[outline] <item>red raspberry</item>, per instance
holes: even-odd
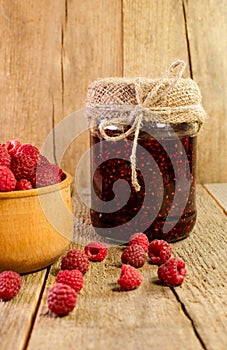
[[[128,243],[129,246],[134,244],[139,245],[143,248],[146,253],[148,250],[149,241],[147,236],[143,233],[139,233],[141,232],[137,233],[136,233],[131,236]]]
[[[49,164],[48,166],[38,166],[36,172],[37,173],[32,176],[33,187],[39,188],[55,184],[61,182],[61,177],[62,171],[57,165],[53,164]]]
[[[38,169],[39,165],[41,167],[46,167],[50,166],[50,162],[49,161],[46,157],[41,154],[39,154],[37,166]]]
[[[11,165],[11,169],[13,172],[17,180],[24,178],[30,180],[31,177],[35,172],[37,165],[38,158],[39,154],[39,150],[34,146],[30,144],[23,144],[17,149],[16,153],[12,156]]]
[[[136,268],[142,267],[144,265],[146,257],[146,255],[143,249],[140,245],[132,244],[134,245],[132,245],[125,249],[121,256],[121,260],[123,264],[128,264]]]
[[[0,166],[0,191],[4,192],[13,191],[15,188],[16,184],[16,180],[14,175],[11,170],[7,167],[3,166]]]
[[[100,261],[104,260],[107,255],[108,251],[108,249],[106,245],[100,242],[90,242],[90,243],[86,245],[84,249],[86,254],[90,260],[95,261]]]
[[[68,285],[72,288],[77,292],[78,292],[82,289],[83,285],[83,274],[78,270],[60,270],[57,275],[56,280],[57,283],[60,283]]]
[[[58,176],[58,182],[59,182],[63,181],[66,177],[66,175],[64,174],[62,169],[61,168],[57,168],[59,169]]]
[[[148,247],[148,255],[151,260],[152,263],[158,265],[165,263],[171,256],[172,252],[172,248],[170,244],[163,240],[155,240],[151,242]]]
[[[182,260],[178,258],[171,258],[158,268],[158,276],[160,281],[166,284],[171,285],[181,285],[186,275],[186,271],[185,262]]]
[[[64,316],[71,312],[74,308],[76,306],[77,298],[77,294],[75,290],[68,285],[60,283],[58,283],[50,289],[48,295],[48,306],[50,311],[54,313],[58,316]]]
[[[2,145],[0,145],[0,165],[2,166],[9,167],[11,162],[11,157],[6,148]]]
[[[120,277],[117,282],[123,290],[132,290],[137,288],[142,282],[142,277],[140,273],[132,266],[128,265],[122,265],[121,273]]]
[[[71,270],[76,269],[80,270],[84,275],[88,270],[89,266],[89,262],[86,254],[82,251],[75,249],[71,249],[73,250],[68,251],[66,255],[62,258],[61,267],[64,270]]]
[[[61,180],[63,173],[62,169],[60,168],[55,164],[51,164],[51,167],[50,165],[53,174],[55,174],[58,183],[62,181]]]
[[[5,271],[1,273],[0,274],[0,299],[7,301],[11,299],[17,295],[21,287],[22,283],[22,282],[21,278],[19,274],[13,271]]]
[[[31,182],[29,180],[25,179],[21,179],[19,180],[18,180],[16,184],[16,188],[14,189],[19,190],[29,190],[33,188]]]
[[[21,145],[21,143],[19,141],[15,140],[9,140],[11,141],[7,141],[4,145],[8,152],[11,156],[15,154],[17,151],[17,150]]]

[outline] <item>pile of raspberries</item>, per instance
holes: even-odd
[[[154,240],[149,243],[147,236],[143,233],[135,233],[130,237],[127,248],[123,252],[121,256],[121,260],[123,264],[121,277],[118,281],[122,289],[129,290],[137,288],[142,282],[142,277],[137,269],[143,266],[146,261],[146,254],[147,254],[151,264],[158,265],[158,271],[157,271],[159,280],[164,284],[172,286],[177,286],[182,284],[186,275],[186,269],[185,262],[178,258],[171,258],[172,248],[170,244],[163,240]],[[134,284],[132,282],[134,277]]]
[[[17,190],[30,190],[30,189],[43,187],[55,184],[61,182],[64,177],[62,170],[56,165],[50,163],[46,157],[41,154],[37,147],[30,144],[22,144],[16,140],[11,140],[0,145],[0,192],[7,192]]]
[[[138,288],[141,284],[143,279],[141,274],[138,269],[144,265],[147,255],[151,264],[158,265],[158,269],[157,273],[159,279],[163,284],[171,286],[177,286],[182,284],[186,275],[186,271],[185,262],[178,258],[171,258],[172,248],[169,243],[163,240],[155,240],[149,243],[147,236],[142,233],[135,233],[130,238],[127,246],[124,250],[121,256],[121,272],[117,282],[119,286],[119,290],[129,291]],[[56,284],[49,290],[47,299],[49,311],[57,316],[64,316],[70,313],[75,307],[77,303],[78,294],[83,287],[84,280],[84,276],[87,272],[89,268],[89,260],[95,262],[104,260],[108,253],[108,249],[106,245],[100,242],[91,242],[84,247],[84,250],[72,249],[68,251],[61,261],[61,268],[56,277]],[[15,296],[19,291],[21,286],[21,281],[20,276],[16,272],[8,271],[0,273],[0,299],[5,300],[9,300]]]

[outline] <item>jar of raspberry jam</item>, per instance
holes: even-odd
[[[134,232],[145,232],[150,240],[161,239],[171,242],[186,238],[194,227],[196,220],[196,146],[197,134],[205,116],[198,87],[191,79],[178,78],[175,82],[173,78],[158,80],[142,80],[138,87],[138,80],[114,78],[99,80],[92,83],[89,88],[86,105],[86,112],[89,122],[90,131],[91,177],[92,183],[90,216],[92,224],[98,234],[111,242],[125,243]]]

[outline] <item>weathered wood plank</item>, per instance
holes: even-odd
[[[22,287],[19,293],[15,298],[11,300],[6,302],[0,301],[0,346],[1,350],[23,350],[27,342],[28,337],[33,324],[33,319],[35,315],[38,305],[39,298],[44,284],[47,271],[45,268],[44,270],[34,273],[22,276]]]
[[[86,97],[88,84],[98,78],[115,75],[122,76],[122,29],[121,0],[114,1],[110,0],[105,1],[93,0],[86,0],[84,1],[74,0],[65,2],[65,19],[62,25],[62,62],[64,91],[64,114],[65,116],[84,106],[84,102]]]
[[[47,314],[47,292],[49,288],[55,281],[55,276],[59,268],[59,264],[53,267],[50,274],[47,287],[31,337],[28,347],[28,350],[47,347],[51,349],[73,348],[80,349],[118,349],[122,347],[126,349],[152,349],[154,345],[160,349],[165,349],[168,343],[168,349],[176,349],[180,343],[183,349],[202,349],[189,320],[183,313],[180,305],[169,288],[160,286],[157,282],[156,267],[147,264],[141,270],[145,281],[138,290],[127,292],[119,292],[116,282],[120,274],[120,255],[123,248],[115,247],[110,249],[109,255],[106,261],[99,263],[90,263],[90,271],[85,277],[85,284],[83,290],[79,295],[77,308],[71,314],[64,318],[56,318]]]
[[[188,276],[184,283],[184,288],[174,288],[182,304],[191,318],[198,333],[202,339],[206,349],[211,350],[223,350],[227,348],[227,336],[226,332],[227,326],[227,304],[226,300],[227,280],[227,264],[226,260],[227,242],[226,228],[227,220],[226,216],[214,200],[209,195],[205,189],[198,187],[197,199],[198,217],[197,223],[190,237],[184,241],[174,244],[174,253],[178,256],[182,258],[187,262]]]
[[[207,120],[198,138],[198,161],[199,165],[198,174],[198,181],[201,183],[213,183],[217,182],[221,183],[226,182],[227,164],[227,135],[226,131],[227,125],[227,121],[226,117],[227,111],[227,99],[226,101],[227,89],[226,79],[227,63],[226,57],[227,53],[227,43],[226,39],[227,27],[227,2],[224,0],[217,1],[213,0],[189,1],[184,0],[186,19],[191,61],[192,77],[196,80],[200,87],[203,98],[203,105],[207,112],[208,116]]]
[[[1,107],[0,122],[0,142],[15,138],[21,140],[21,142],[29,142],[39,147],[41,146],[45,138],[52,128],[53,124],[52,118],[53,112],[53,100],[60,101],[57,108],[55,102],[55,107],[61,115],[61,79],[60,58],[58,51],[61,41],[61,31],[59,31],[62,20],[62,9],[65,1],[57,1],[51,0],[47,2],[44,0],[38,2],[33,0],[23,1],[15,1],[3,0],[0,6],[0,30],[1,34],[0,53],[0,103]]]
[[[131,76],[159,77],[163,73],[164,73],[172,61],[180,58],[188,62],[187,42],[185,32],[185,25],[182,4],[182,0],[155,0],[151,1],[143,0],[123,0],[123,26],[124,48],[124,76]],[[185,73],[189,75],[189,65]]]
[[[215,199],[223,209],[225,212],[226,214],[227,212],[227,184],[205,184],[204,186]]]

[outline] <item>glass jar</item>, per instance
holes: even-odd
[[[135,143],[135,131],[128,135],[124,134],[131,128],[132,123],[114,123],[105,127],[105,133],[108,137],[108,141],[100,132],[100,122],[94,122],[90,124],[91,166],[92,187],[90,215],[92,224],[98,234],[113,242],[123,243],[127,242],[131,234],[138,232],[144,232],[150,240],[157,239],[163,239],[169,242],[176,241],[187,237],[195,225],[196,217],[196,186],[195,182],[196,166],[196,143],[198,128],[198,123],[194,122],[174,124],[162,122],[149,121],[146,117],[147,111],[143,111],[145,117],[141,125],[136,143],[136,156],[135,164],[137,179],[140,189],[136,190],[132,183],[132,166],[131,157]],[[122,113],[131,114],[129,110],[122,112],[122,106],[110,106],[113,117],[122,119]],[[89,116],[97,115],[96,107],[89,109]],[[116,141],[115,138],[122,134],[126,137]]]

